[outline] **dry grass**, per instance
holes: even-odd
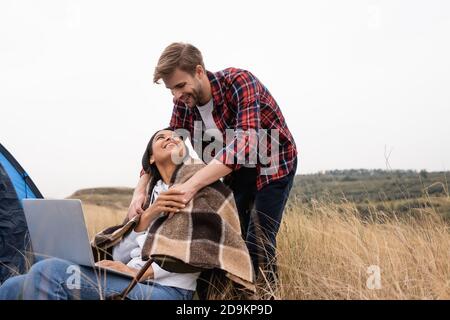
[[[321,203],[317,203],[310,209],[294,206],[287,210],[281,230],[278,237],[279,261],[282,285],[275,297],[283,299],[450,299],[450,241],[449,228],[433,210],[422,210],[420,217],[399,220],[395,215],[388,217],[381,212],[373,212],[370,219],[361,219],[353,204],[336,205]],[[381,273],[381,288],[376,290],[367,288],[367,281],[369,277],[368,268],[373,265],[379,266]]]
[[[126,209],[116,209],[109,207],[105,207],[96,205],[88,204],[83,203],[83,207],[84,215],[88,231],[89,237],[91,238],[98,232],[108,227],[122,223],[126,215]]]
[[[382,211],[374,211],[369,218],[361,218],[353,204],[345,203],[339,205],[328,203],[314,203],[311,209],[298,205],[289,205],[284,216],[283,224],[278,236],[278,262],[280,269],[281,287],[272,293],[276,299],[450,299],[450,240],[449,227],[433,209],[420,210],[420,214],[415,213],[413,218],[386,216]],[[106,227],[119,223],[123,220],[126,210],[87,204],[84,208],[90,236]],[[369,277],[368,268],[373,265],[378,266],[381,272],[381,289],[369,289],[366,284]]]

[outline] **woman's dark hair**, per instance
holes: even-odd
[[[146,173],[150,174],[150,178],[148,191],[150,195],[153,189],[157,182],[162,178],[160,173],[157,168],[156,164],[150,164],[150,158],[153,154],[153,149],[152,147],[154,138],[160,131],[167,130],[173,130],[169,127],[162,129],[158,130],[153,134],[148,143],[145,151],[142,158],[142,168]],[[149,195],[146,202],[143,206],[143,209],[146,210],[150,204],[151,197]]]

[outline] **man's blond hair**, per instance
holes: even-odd
[[[166,47],[159,59],[154,71],[153,81],[157,84],[160,79],[171,75],[177,68],[190,74],[194,75],[198,65],[202,66],[205,69],[201,52],[193,45],[186,43],[176,42],[178,43],[173,43]]]

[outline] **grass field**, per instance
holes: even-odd
[[[268,293],[279,299],[450,299],[450,241],[449,226],[435,207],[429,206],[405,209],[397,214],[394,207],[389,213],[374,204],[364,214],[358,209],[358,205],[352,202],[342,201],[338,203],[312,200],[307,204],[291,199],[287,206],[281,229],[278,235],[278,261],[280,268],[281,286]],[[97,193],[94,189],[78,193],[78,198],[83,198],[86,217],[90,236],[104,228],[121,222],[127,213],[125,203],[129,203],[130,190],[102,189]],[[450,197],[440,197],[430,201],[438,201],[441,206],[450,206]],[[431,199],[418,199],[425,202]]]
[[[361,217],[355,205],[350,203],[340,205],[316,202],[312,209],[295,206],[288,207],[278,239],[278,250],[282,282],[281,290],[275,294],[278,298],[285,299],[450,299],[450,239],[449,228],[440,215],[431,209],[421,209],[411,217],[387,215],[380,211],[373,211],[370,217]],[[373,283],[374,269],[380,271],[379,283]]]

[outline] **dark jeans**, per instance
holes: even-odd
[[[258,279],[260,275],[260,267],[264,272],[265,280],[272,282],[277,281],[276,248],[276,238],[281,222],[283,213],[294,179],[297,166],[297,158],[292,169],[288,175],[272,182],[258,191],[256,187],[256,180],[257,174],[255,168],[247,168],[243,167],[237,171],[233,172],[230,187],[233,191],[241,223],[241,228],[243,237],[246,241],[253,264],[257,278]]]

